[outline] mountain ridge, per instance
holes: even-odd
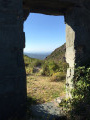
[[[66,62],[65,54],[66,50],[66,43],[63,44],[63,45],[55,49],[50,55],[45,58],[45,60],[52,60],[56,62],[61,61],[62,62]]]

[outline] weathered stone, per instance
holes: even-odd
[[[9,118],[20,117],[24,115],[25,115],[26,101],[26,80],[24,64],[23,57],[23,49],[25,45],[24,41],[23,24],[23,13],[22,4],[22,0],[0,0],[0,120],[8,120]]]
[[[66,79],[67,77],[66,84],[68,85],[67,88],[68,89],[67,96],[70,96],[71,98],[70,92],[73,87],[73,83],[72,79],[74,76],[74,68],[78,66],[81,66],[90,64],[90,50],[89,45],[90,47],[90,42],[89,38],[90,39],[89,35],[90,27],[89,20],[90,22],[89,10],[87,13],[87,9],[84,7],[79,7],[81,8],[76,7],[74,8],[73,9],[73,10],[65,15],[65,21],[67,25],[66,26],[66,60],[68,64],[69,62],[69,69],[67,71],[67,75]]]
[[[26,10],[28,14],[28,12],[33,13],[41,13],[51,15],[64,15],[67,10],[67,9],[71,9],[76,3],[77,5],[77,0],[23,0],[23,7],[26,13]]]

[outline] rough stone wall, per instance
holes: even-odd
[[[23,25],[23,13],[22,4],[22,0],[0,0],[0,120],[8,120],[8,118],[12,118],[18,116],[19,117],[24,116],[26,104],[25,106],[26,98],[26,80],[24,64],[23,57],[24,40]]]
[[[23,0],[23,8],[25,11],[26,13],[26,11],[32,13],[40,13],[50,15],[64,15],[67,10],[67,9],[71,8],[70,9],[76,4],[78,4],[76,3],[80,1],[78,0]]]
[[[75,73],[74,72],[74,68],[77,68],[75,67],[86,65],[84,66],[89,65],[90,65],[90,22],[89,24],[90,18],[90,13],[89,9],[86,8],[86,6],[84,6],[84,3],[82,7],[76,7],[71,10],[73,11],[71,11],[65,15],[66,29],[66,59],[68,64],[69,62],[69,67],[67,71],[67,78],[66,82],[67,88],[67,96],[71,97],[71,96],[70,92],[73,86],[73,84],[72,79]]]
[[[71,96],[70,92],[73,87],[73,84],[72,79],[74,75],[74,71],[75,57],[75,51],[74,46],[75,34],[74,30],[67,24],[66,25],[66,60],[68,64],[69,62],[69,68],[67,70],[66,83],[66,87],[67,91],[66,89],[67,92],[66,97],[71,97]]]

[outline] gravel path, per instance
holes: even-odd
[[[54,101],[42,104],[34,105],[33,105],[30,107],[31,115],[35,118],[37,119],[29,119],[32,120],[66,120],[64,114],[62,112],[62,108],[59,108],[58,105],[60,103],[61,99],[59,98],[55,99]]]

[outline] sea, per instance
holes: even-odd
[[[49,55],[52,53],[24,53],[24,55],[27,55],[29,57],[38,59],[43,60]]]

